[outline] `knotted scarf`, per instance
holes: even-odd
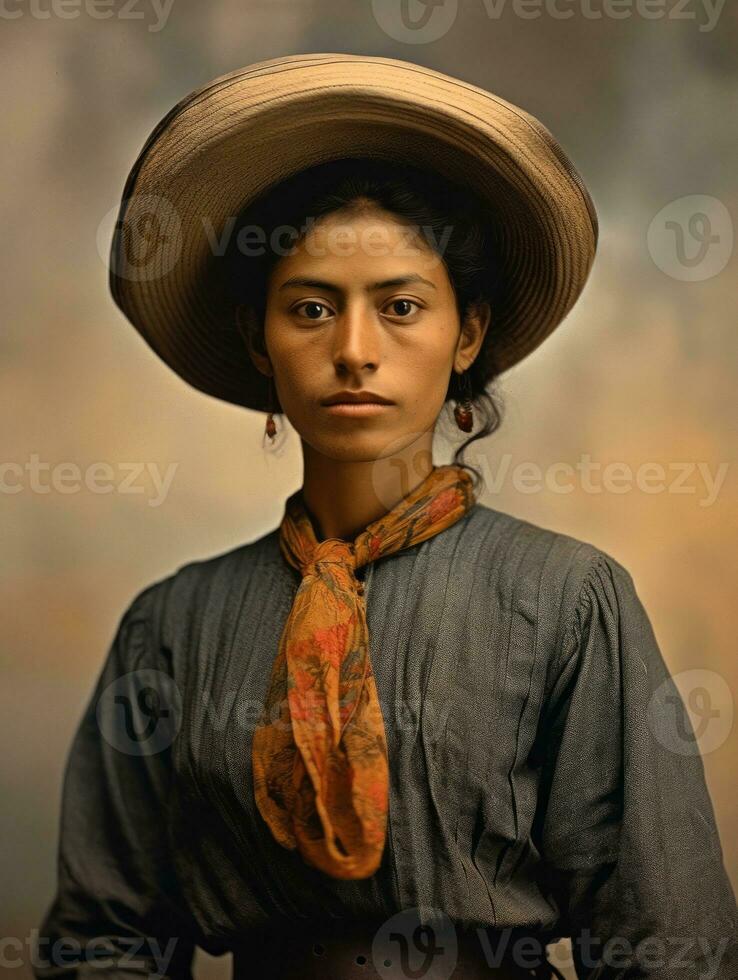
[[[251,748],[256,805],[278,843],[288,849],[298,848],[303,860],[333,877],[347,879],[370,877],[379,866],[384,848],[389,799],[389,769],[384,724],[371,664],[363,585],[354,572],[363,565],[433,537],[459,520],[475,503],[470,475],[458,465],[434,467],[424,481],[380,518],[367,526],[352,542],[332,537],[318,542],[299,489],[287,500],[280,530],[280,550],[287,561],[303,576],[283,630],[272,670],[264,712],[255,729]]]

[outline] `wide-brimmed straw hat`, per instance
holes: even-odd
[[[182,99],[157,125],[143,147],[126,181],[110,253],[110,288],[116,303],[153,349],[182,378],[197,389],[234,404],[262,410],[267,409],[267,380],[252,365],[242,338],[234,328],[233,300],[223,288],[216,258],[222,251],[223,237],[239,212],[273,185],[303,169],[335,158],[365,156],[396,160],[433,170],[480,195],[494,221],[502,284],[493,314],[496,370],[506,370],[536,348],[562,321],[583,290],[596,252],[598,228],[595,209],[586,187],[563,149],[545,126],[524,110],[475,85],[413,63],[369,55],[324,53],[295,55],[263,61],[219,77]]]

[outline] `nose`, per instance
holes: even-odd
[[[332,358],[337,373],[357,373],[363,370],[374,370],[378,365],[380,355],[378,329],[371,309],[359,300],[355,302],[348,302],[344,310],[337,318],[332,340]]]

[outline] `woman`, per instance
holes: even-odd
[[[598,230],[590,196],[562,150],[538,121],[477,88],[409,63],[352,55],[305,55],[265,62],[223,77],[179,103],[151,135],[129,178],[113,249],[112,290],[121,308],[167,363],[203,392],[266,412],[265,443],[283,438],[285,417],[298,433],[304,460],[303,484],[287,501],[281,525],[257,540],[184,567],[140,592],[126,610],[72,747],[65,779],[57,895],[40,930],[38,977],[100,969],[188,977],[195,946],[235,954],[234,973],[244,977],[512,977],[561,975],[546,961],[545,943],[570,935],[579,978],[736,976],[736,913],[699,754],[676,753],[664,735],[667,704],[690,734],[689,721],[627,570],[597,547],[480,504],[477,474],[463,462],[463,447],[496,429],[501,416],[489,386],[559,324],[585,285]],[[459,431],[473,433],[449,465],[434,465],[431,441],[451,402]]]

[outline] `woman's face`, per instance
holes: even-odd
[[[399,453],[433,428],[444,402],[451,370],[463,371],[472,363],[482,343],[488,317],[472,317],[462,334],[452,286],[441,257],[408,227],[386,212],[373,208],[349,215],[337,211],[313,224],[298,245],[275,265],[268,283],[265,323],[266,359],[251,354],[260,370],[272,374],[281,407],[302,439],[315,451],[338,461],[368,461]],[[369,392],[387,402],[364,407],[329,406],[326,401],[347,392]]]

